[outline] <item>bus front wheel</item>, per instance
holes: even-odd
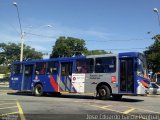
[[[42,96],[43,94],[43,88],[41,84],[37,84],[34,88],[34,95],[37,96]]]
[[[102,85],[98,90],[99,98],[102,100],[106,100],[110,98],[111,92],[110,94],[110,90],[106,85]]]

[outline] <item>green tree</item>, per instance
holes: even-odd
[[[146,55],[148,66],[148,68],[153,70],[153,72],[159,72],[160,70],[160,35],[157,35],[152,38],[156,41],[152,44],[152,45],[148,47],[148,50],[144,51],[145,56]]]
[[[89,50],[91,51],[87,51],[86,55],[96,55],[107,54],[111,54],[111,52],[108,52],[104,50]]]
[[[6,66],[0,66],[0,74],[5,74],[9,72],[9,68]]]
[[[0,65],[3,65],[1,64],[8,66],[6,65],[10,65],[13,61],[18,60],[19,60],[20,56],[20,44],[10,43],[0,43]],[[42,59],[43,54],[40,52],[35,51],[35,49],[30,47],[31,46],[28,46],[24,45],[24,50],[23,59],[29,59],[27,58],[36,59]]]
[[[87,52],[87,48],[85,46],[85,41],[82,39],[75,38],[71,37],[66,37],[63,36],[59,37],[56,41],[54,46],[53,47],[52,54],[51,52],[50,58],[66,57],[71,57],[75,55],[75,56],[79,56],[86,53]]]

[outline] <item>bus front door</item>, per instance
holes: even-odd
[[[122,58],[124,59],[120,59],[120,93],[134,93],[134,73],[133,69],[134,71],[133,66],[133,58]]]
[[[31,90],[32,77],[33,71],[33,65],[25,65],[24,68],[24,77],[22,83],[23,81],[22,85],[23,83],[23,90]]]
[[[71,83],[72,69],[73,63],[71,62],[62,62],[61,65],[61,75],[60,86],[62,90],[62,91],[66,91],[71,92]]]

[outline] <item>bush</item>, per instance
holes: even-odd
[[[10,71],[8,67],[9,66],[0,66],[0,74],[6,74],[10,72]]]

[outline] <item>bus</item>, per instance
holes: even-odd
[[[142,53],[134,52],[126,52],[124,53],[113,54],[97,55],[81,56],[75,57],[59,58],[55,58],[43,60],[35,60],[23,61],[21,62],[17,61],[13,62],[12,67],[10,81],[10,88],[14,90],[25,91],[32,91],[35,96],[41,96],[45,93],[58,93],[62,92],[77,93],[95,93],[95,95],[101,99],[108,99],[112,97],[116,99],[121,99],[123,95],[142,95],[147,94],[148,88],[151,81],[145,77],[147,70],[145,58]]]

